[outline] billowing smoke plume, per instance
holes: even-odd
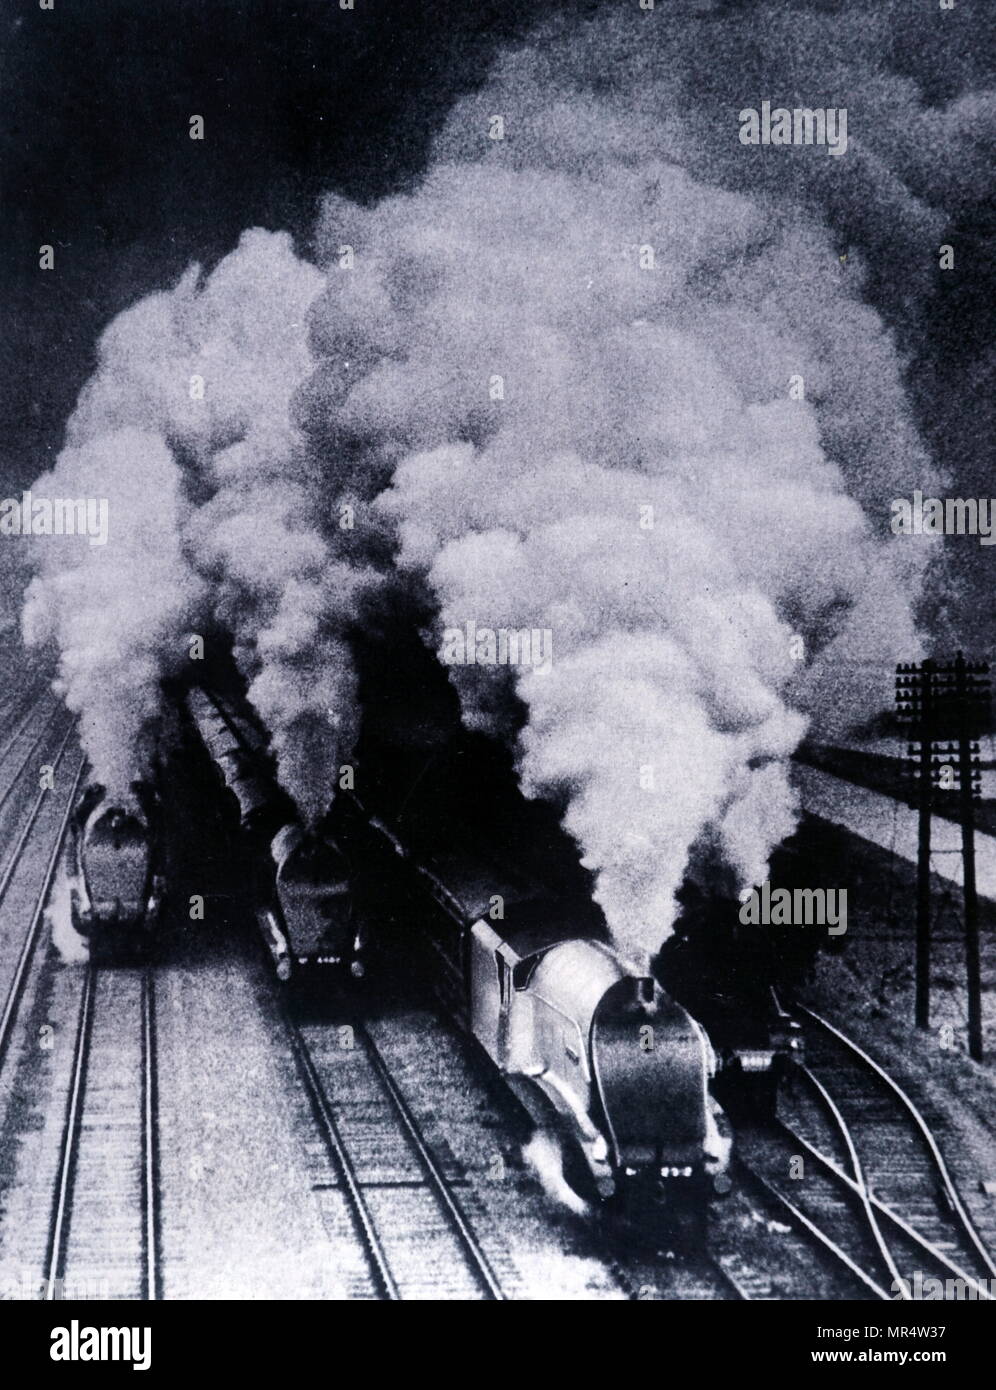
[[[99,365],[68,425],[68,444],[52,476],[39,480],[34,491],[63,496],[99,495],[109,501],[110,539],[106,547],[93,549],[67,538],[56,553],[47,541],[37,546],[43,567],[29,594],[25,625],[29,641],[55,635],[61,654],[61,676],[71,708],[82,711],[84,743],[98,778],[118,790],[147,769],[142,741],[159,706],[159,680],[188,658],[197,629],[217,618],[232,630],[240,663],[250,679],[250,695],[273,734],[281,774],[309,816],[325,807],[339,751],[354,739],[355,702],[349,657],[342,644],[341,627],[358,574],[337,565],[321,535],[324,480],[289,418],[289,399],[312,365],[306,342],[306,310],[323,283],[318,271],[295,256],[288,236],[254,231],[203,283],[196,265],[172,292],[152,296],[116,318],[100,342]]]
[[[363,208],[330,195],[316,237],[322,273],[296,258],[286,238],[253,231],[201,286],[198,272],[120,317],[103,338],[100,366],[71,423],[69,458],[84,461],[99,495],[123,429],[144,431],[166,492],[132,500],[178,527],[152,547],[166,573],[155,621],[122,629],[140,725],[191,603],[232,627],[254,700],[275,735],[285,782],[312,813],[332,796],[335,763],[358,727],[347,635],[369,590],[426,583],[439,608],[433,646],[448,628],[535,629],[552,633],[552,669],[470,664],[450,668],[467,723],[510,740],[527,794],[558,797],[614,932],[635,957],[655,949],[667,930],[689,854],[700,845],[719,852],[744,885],[763,879],[770,850],[793,828],[797,810],[785,763],[808,723],[873,712],[889,692],[865,674],[918,653],[914,611],[927,551],[889,541],[889,499],[936,482],[908,404],[902,352],[932,295],[935,243],[970,193],[945,170],[945,153],[971,120],[992,138],[990,98],[945,88],[931,107],[863,3],[847,13],[864,24],[869,53],[840,55],[843,5],[828,15],[786,5],[731,11],[673,3],[650,14],[631,7],[544,28],[452,112],[416,191]],[[43,573],[32,602],[50,614],[77,707],[106,713],[114,701],[88,680],[80,615],[100,609],[99,562],[83,555],[71,585],[54,563]],[[819,147],[750,149],[738,143],[738,109],[761,103],[849,108],[849,152],[838,160]],[[128,515],[128,488],[111,505],[116,536]],[[903,270],[886,290],[886,257]]]
[[[127,801],[132,781],[145,769],[152,752],[147,735],[160,707],[160,678],[178,663],[184,629],[197,605],[198,585],[180,553],[180,523],[183,504],[177,467],[160,435],[122,422],[98,438],[65,448],[52,472],[35,482],[34,492],[48,498],[89,498],[108,503],[107,543],[93,546],[79,536],[45,537],[33,541],[39,572],[28,587],[24,615],[25,637],[32,644],[54,643],[60,655],[58,688],[69,708],[80,715],[82,742],[97,776],[117,801]]]
[[[469,723],[505,732],[510,685],[528,710],[517,749],[526,792],[568,797],[567,827],[579,842],[610,921],[635,951],[649,949],[669,920],[691,845],[710,832],[743,883],[761,880],[769,851],[795,824],[786,761],[806,723],[789,698],[800,646],[812,651],[811,679],[847,659],[916,649],[907,596],[914,576],[888,563],[838,464],[822,448],[818,410],[788,394],[793,374],[827,397],[825,411],[839,429],[859,433],[860,462],[898,480],[917,445],[902,408],[896,360],[878,319],[843,286],[829,239],[794,218],[774,228],[756,205],[652,160],[587,173],[447,164],[434,169],[417,195],[370,210],[329,209],[333,239],[363,248],[355,270],[330,274],[330,290],[318,306],[323,341],[372,360],[361,382],[321,403],[333,437],[370,441],[373,486],[393,453],[404,455],[375,507],[398,528],[400,567],[426,575],[440,605],[440,628],[550,629],[554,652],[551,672],[474,664],[452,668]],[[641,246],[653,248],[653,268],[640,268]]]
[[[363,210],[329,199],[321,230],[328,256],[353,246],[356,266],[333,269],[313,315],[312,344],[329,359],[310,384],[308,429],[317,450],[348,461],[350,485],[365,476],[376,503],[397,530],[399,568],[425,576],[439,603],[439,629],[549,629],[553,640],[552,671],[473,664],[452,667],[468,724],[515,736],[512,690],[526,708],[516,747],[524,790],[567,800],[565,824],[578,842],[611,925],[635,957],[653,950],[670,921],[691,847],[710,842],[745,884],[762,880],[770,851],[795,825],[796,806],[785,763],[813,713],[826,722],[876,708],[887,691],[864,673],[918,649],[912,608],[924,555],[883,543],[889,499],[931,470],[909,416],[894,339],[861,296],[861,264],[843,269],[833,234],[801,200],[733,192],[670,162],[682,149],[675,131],[663,141],[631,118],[662,120],[660,73],[605,100],[583,82],[556,90],[577,55],[540,44],[510,58],[489,89],[458,107],[440,141],[440,157],[416,194]],[[343,359],[363,364],[359,381],[334,370]],[[505,140],[487,139],[496,113],[506,121]],[[725,134],[736,145],[735,111]]]

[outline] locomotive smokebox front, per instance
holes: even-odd
[[[723,1161],[716,1144],[715,1124],[708,1089],[711,1055],[707,1040],[696,1022],[648,977],[623,976],[607,989],[595,1010],[592,1026],[592,1070],[618,1182],[618,1195],[626,1200],[629,1188],[638,1186],[645,1201],[648,1187],[657,1199],[669,1201],[680,1193],[698,1195],[710,1170],[710,1158]]]

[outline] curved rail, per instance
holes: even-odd
[[[949,1256],[908,1223],[903,1217],[873,1194],[869,1193],[869,1199],[877,1214],[908,1241],[943,1268],[947,1274],[973,1287],[977,1298],[981,1301],[991,1301],[993,1296],[974,1278],[952,1261]],[[858,1184],[829,1157],[784,1121],[778,1122],[794,1146],[802,1148],[830,1176],[848,1187],[857,1196],[859,1192]],[[905,1289],[906,1281],[898,1277],[900,1290]]]
[[[775,1202],[788,1216],[793,1224],[818,1243],[824,1251],[843,1267],[878,1299],[882,1301],[891,1301],[891,1296],[879,1282],[860,1265],[828,1234],[763,1176],[741,1158],[737,1161],[741,1172],[764,1193],[768,1199]]]
[[[833,1098],[822,1084],[807,1067],[801,1067],[802,1073],[816,1090],[828,1112],[832,1115],[847,1151],[853,1174],[853,1190],[861,1203],[867,1227],[871,1231],[874,1242],[889,1273],[901,1291],[900,1295],[904,1300],[909,1296],[890,1249],[882,1234],[852,1133]]]
[[[933,1132],[918,1108],[903,1088],[857,1043],[816,1012],[801,1004],[797,1008],[842,1045],[866,1069],[871,1071],[889,1090],[899,1102],[926,1145],[948,1203],[963,1233],[992,1277],[996,1277],[996,1263],[981,1237],[956,1188]]]

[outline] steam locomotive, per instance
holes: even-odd
[[[144,951],[158,926],[163,900],[164,877],[160,868],[159,800],[149,782],[136,783],[127,802],[109,800],[102,786],[92,781],[85,789],[71,817],[67,856],[72,920],[77,931],[89,942],[92,958]]]
[[[321,825],[309,830],[275,776],[266,735],[243,696],[225,682],[176,692],[181,722],[213,772],[229,829],[231,857],[248,868],[248,895],[279,979],[288,981],[314,965],[364,974],[361,924],[377,924],[378,949],[406,965],[423,955],[433,990],[501,1074],[540,1132],[558,1139],[566,1180],[584,1202],[639,1224],[651,1210],[701,1209],[708,1194],[725,1186],[731,1146],[729,1124],[712,1088],[717,1059],[692,1002],[679,1000],[622,958],[592,897],[591,881],[559,824],[558,807],[523,800],[507,757],[493,741],[415,711],[410,687],[391,695],[405,706],[400,725],[388,711],[370,719],[356,759],[357,788],[341,791]],[[99,788],[90,788],[77,810],[72,841],[78,879],[73,915],[90,939],[116,924],[150,932],[162,897],[158,803],[147,789],[137,788],[134,806],[108,806]]]
[[[198,686],[187,690],[184,707],[208,755],[225,798],[234,847],[249,866],[249,893],[261,933],[281,982],[310,967],[347,967],[354,976],[362,975],[361,942],[353,918],[348,861],[333,835],[305,829],[293,800],[279,787],[271,766],[265,735],[244,706]]]
[[[614,948],[573,848],[560,832],[555,811],[523,801],[514,780],[503,779],[491,741],[435,729],[426,754],[422,728],[408,716],[400,743],[368,736],[355,763],[359,789],[341,790],[317,833],[307,834],[270,771],[265,735],[242,698],[195,686],[184,698],[191,719],[237,809],[239,832],[258,874],[252,888],[263,936],[281,979],[308,962],[349,965],[361,975],[359,922],[377,923],[380,958],[403,963],[406,978],[421,953],[435,993],[478,1042],[538,1126],[559,1139],[567,1180],[585,1201],[641,1215],[649,1204],[671,1208],[683,1197],[698,1205],[729,1163],[728,1125],[708,1086],[715,1063],[708,1039],[696,1021],[651,979],[630,969]],[[508,793],[497,818],[481,805],[495,806]]]
[[[559,878],[554,846],[542,831],[528,854],[523,845],[499,867],[497,842],[473,843],[474,812],[455,788],[477,760],[452,750],[431,758],[390,810],[375,788],[368,804],[359,789],[340,799],[368,830],[369,841],[354,887],[377,922],[378,939],[411,960],[423,942],[433,991],[494,1064],[539,1130],[558,1141],[566,1181],[589,1207],[639,1225],[651,1210],[665,1216],[702,1208],[706,1197],[722,1186],[730,1155],[729,1125],[709,1090],[715,1062],[709,1040],[695,1019],[650,979],[622,960],[589,893],[560,878],[563,891],[550,891],[548,871]],[[545,812],[518,797],[517,810],[528,820]],[[455,810],[446,825],[445,801]],[[361,760],[357,783],[366,785]]]

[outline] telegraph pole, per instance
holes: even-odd
[[[972,741],[973,730],[978,731],[980,716],[989,703],[988,664],[968,665],[959,651],[954,664],[955,685],[953,695],[957,712],[961,833],[962,837],[964,911],[969,1054],[975,1061],[983,1061],[980,952],[977,891],[975,868],[975,802],[980,793],[979,744]]]
[[[983,730],[989,705],[989,664],[966,662],[960,651],[952,663],[899,663],[896,669],[896,705],[898,717],[910,726],[909,756],[917,762],[919,783],[919,827],[917,881],[916,966],[916,1026],[929,1027],[930,951],[930,855],[933,788],[938,779],[945,788],[958,782],[963,874],[963,891],[969,1055],[978,1062],[983,1059],[980,950],[975,855],[975,802],[980,795],[979,744],[974,741]],[[940,725],[951,731],[954,742],[939,743]]]
[[[910,739],[919,739],[919,746],[911,742],[907,753],[918,762],[918,846],[916,900],[915,982],[915,1021],[917,1028],[929,1029],[930,995],[931,934],[930,859],[931,845],[933,721],[933,662],[927,659],[918,667],[913,663],[899,663],[896,669],[896,703],[898,716],[910,725]]]

